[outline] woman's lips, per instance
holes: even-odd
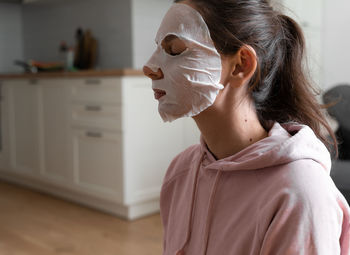
[[[156,100],[158,100],[165,95],[166,95],[166,92],[162,90],[157,89],[153,89],[154,93],[154,96]]]

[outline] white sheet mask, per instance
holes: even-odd
[[[153,80],[152,88],[163,90],[167,93],[159,99],[159,103],[158,110],[164,122],[168,121],[170,122],[181,117],[191,117],[199,114],[213,104],[220,89],[224,86],[220,84],[221,72],[221,59],[210,36],[209,30],[201,15],[193,8],[185,4],[177,3],[172,6],[168,11],[163,20],[156,36],[157,49],[146,64],[152,71],[157,72],[160,68],[164,75],[163,79]],[[169,35],[174,35],[181,39],[185,44],[187,49],[180,54],[173,56],[167,53],[162,47],[162,40]]]

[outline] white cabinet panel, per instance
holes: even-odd
[[[67,82],[71,85],[71,95],[72,101],[85,102],[98,102],[114,104],[120,104],[121,100],[120,96],[121,92],[120,79],[112,78],[90,78],[88,79],[71,79]]]
[[[12,151],[11,156],[11,165],[14,170],[23,172],[29,174],[34,174],[40,170],[40,162],[39,139],[40,131],[39,107],[40,101],[39,86],[36,81],[16,80],[8,83],[9,89],[10,124],[11,147]]]
[[[69,108],[68,95],[69,91],[67,85],[61,81],[56,79],[51,80],[42,80],[40,86],[42,102],[42,106],[41,110],[43,131],[42,135],[43,141],[43,147],[42,151],[44,160],[43,174],[47,177],[57,181],[70,181],[73,179],[72,174],[72,160],[70,144]]]
[[[117,131],[121,131],[121,105],[112,105],[101,103],[75,103],[70,107],[72,107],[71,112],[71,121],[74,126],[85,126],[111,130]]]
[[[104,197],[108,197],[115,201],[122,201],[123,178],[122,171],[122,150],[120,134],[116,133],[106,132],[74,129],[73,134],[73,144],[74,170],[76,183],[82,188],[87,191]]]

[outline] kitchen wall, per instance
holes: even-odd
[[[98,41],[98,68],[120,68],[132,66],[132,47],[131,20],[130,16],[131,10],[131,4],[129,0],[52,0],[50,1],[40,1],[36,3],[23,5],[23,20],[24,58],[42,61],[55,61],[60,60],[59,51],[58,52],[60,41],[65,40],[68,44],[73,44],[76,28],[80,26],[84,29],[90,28]]]
[[[350,0],[325,0],[324,17],[323,47],[324,52],[323,69],[324,88],[326,89],[332,87],[337,84],[346,82],[346,83],[350,84],[350,50],[349,46],[350,38],[350,31],[349,27],[350,21]]]
[[[1,72],[14,72],[21,71],[21,69],[15,66],[13,63],[15,59],[23,59],[22,40],[22,28],[21,24],[22,20],[21,15],[21,6],[16,4],[0,3],[0,68]]]
[[[172,0],[83,0],[44,0],[22,5],[14,4],[1,4],[0,13],[0,72],[22,71],[13,65],[13,59],[21,59],[25,60],[34,59],[40,61],[60,61],[61,57],[58,50],[60,42],[64,40],[71,45],[75,44],[74,37],[76,28],[80,26],[84,29],[90,28],[99,42],[98,68],[118,68],[131,67],[140,69],[151,55],[155,48],[154,38],[162,18],[172,3]]]
[[[157,31],[162,19],[166,12],[170,7],[173,1],[171,0],[132,0],[132,11],[131,15],[132,19],[132,29],[133,61],[133,67],[136,68],[141,69],[145,63],[149,58],[155,49],[155,44],[154,39]]]

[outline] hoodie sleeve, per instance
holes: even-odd
[[[328,182],[321,178],[321,180],[302,180],[297,186],[284,188],[280,195],[276,195],[265,205],[274,204],[274,209],[265,227],[260,254],[261,255],[350,255],[349,244],[350,244],[349,227],[349,209],[345,199],[335,187],[333,188],[332,183]],[[266,214],[260,214],[260,217],[266,217]]]

